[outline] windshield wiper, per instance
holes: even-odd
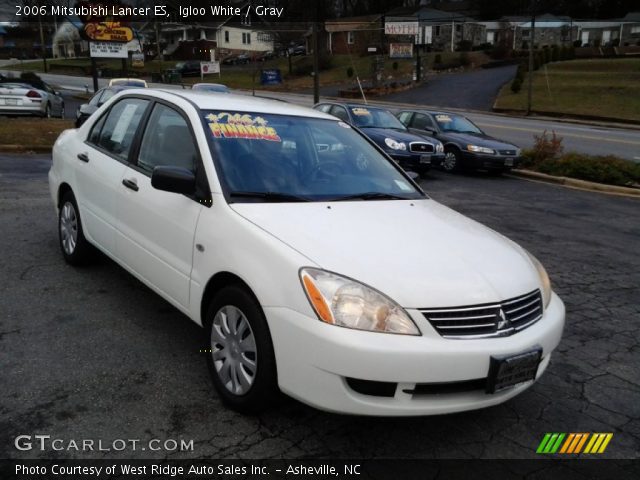
[[[305,197],[292,194],[277,192],[237,191],[233,191],[228,195],[233,198],[259,198],[271,202],[308,202],[311,200]]]
[[[362,200],[408,200],[409,198],[393,194],[381,192],[364,192],[362,193],[342,196],[327,200],[330,201],[341,201],[361,199]]]

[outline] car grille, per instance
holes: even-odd
[[[517,152],[516,150],[499,150],[499,154],[501,155],[510,156],[514,156],[518,153]]]
[[[542,317],[543,310],[541,293],[538,289],[527,294],[498,303],[473,306],[431,309],[420,309],[420,311],[427,319],[440,335],[446,338],[480,338],[508,336],[533,324]]]
[[[434,146],[427,143],[414,142],[410,143],[409,148],[411,152],[426,153],[432,153],[434,150]]]

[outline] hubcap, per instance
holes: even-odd
[[[68,202],[63,205],[60,216],[60,229],[62,246],[66,254],[69,255],[73,254],[77,243],[78,223],[76,212],[72,203]]]
[[[254,335],[246,316],[236,306],[228,305],[221,308],[214,317],[211,334],[211,343],[213,363],[219,379],[228,391],[236,395],[242,395],[248,392],[254,382],[257,370],[257,352]]]
[[[455,168],[457,161],[456,155],[452,152],[447,152],[444,159],[443,166],[446,170],[452,170]]]

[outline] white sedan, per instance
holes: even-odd
[[[205,329],[206,355],[215,388],[228,406],[243,411],[255,411],[270,405],[280,391],[323,410],[364,415],[429,415],[475,409],[498,404],[524,391],[541,376],[561,338],[566,313],[562,302],[552,291],[546,271],[532,255],[500,234],[430,199],[392,160],[362,134],[336,118],[317,111],[280,102],[233,95],[215,96],[200,92],[143,89],[120,92],[100,108],[80,129],[62,132],[54,147],[49,183],[59,222],[59,239],[64,259],[74,265],[88,261],[93,247],[98,248]]]

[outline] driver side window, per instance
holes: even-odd
[[[416,113],[413,118],[411,123],[411,127],[417,129],[423,130],[427,128],[432,130],[436,128],[434,126],[429,116],[424,114]]]
[[[144,133],[137,162],[138,166],[150,174],[156,166],[175,166],[182,167],[195,172],[197,159],[197,151],[196,144],[186,121],[182,115],[173,109],[161,104],[155,104]]]

